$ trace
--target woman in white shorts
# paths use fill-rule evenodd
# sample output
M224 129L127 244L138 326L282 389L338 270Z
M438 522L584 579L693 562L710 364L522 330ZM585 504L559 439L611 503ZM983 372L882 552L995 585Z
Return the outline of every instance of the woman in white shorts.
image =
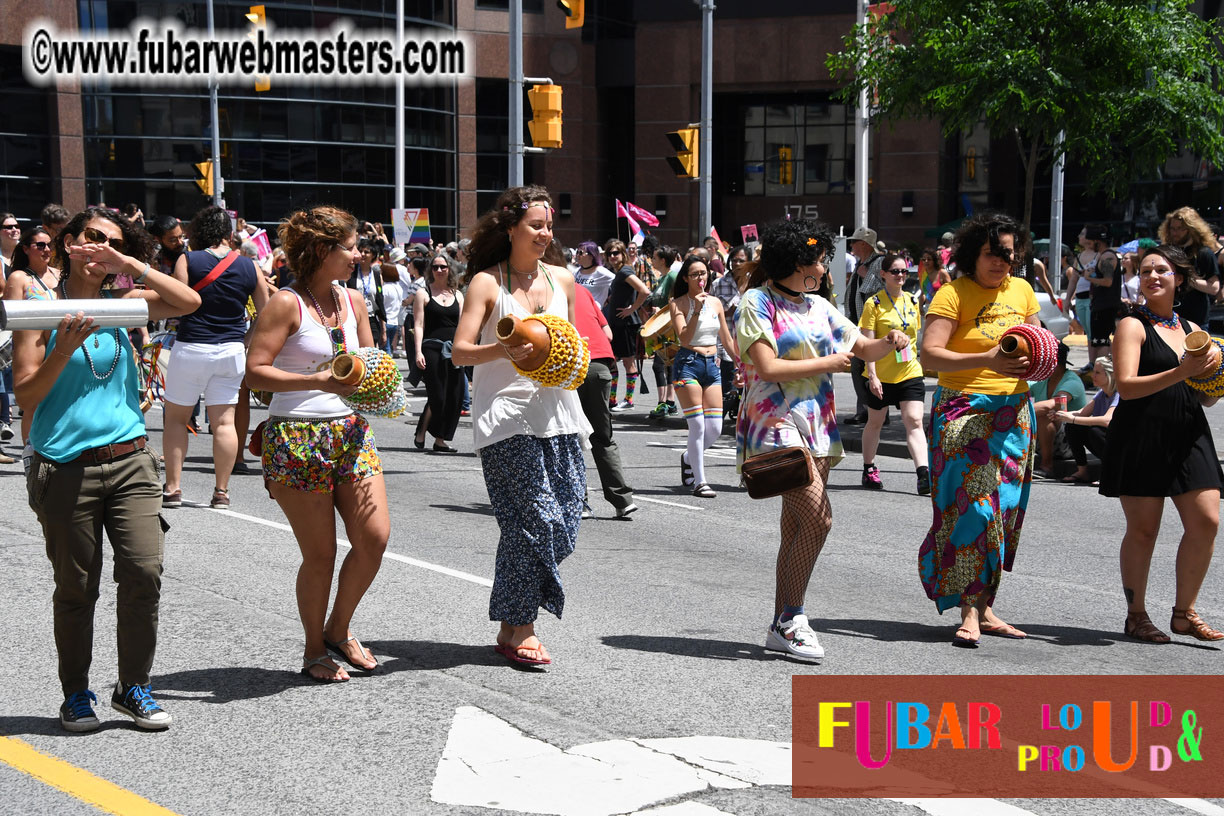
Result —
M166 378L164 428L166 483L163 488L163 507L178 507L182 503L181 476L188 443L188 422L197 399L203 394L213 441L215 485L209 506L216 508L229 508L228 482L238 453L239 441L234 422L235 408L245 371L246 303L252 298L257 311L267 303L268 290L260 284L260 274L251 260L227 245L232 231L228 213L219 207L208 207L197 213L190 224L191 246L197 250L184 253L176 263L173 275L199 293L202 303L199 309L181 319Z

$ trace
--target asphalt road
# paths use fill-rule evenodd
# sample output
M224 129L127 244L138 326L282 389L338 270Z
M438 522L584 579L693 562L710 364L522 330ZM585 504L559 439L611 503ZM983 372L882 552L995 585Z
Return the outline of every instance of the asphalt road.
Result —
M514 812L715 814L990 814L1224 814L1224 800L792 800L789 787L790 691L794 675L1207 674L1205 694L1220 694L1221 649L1182 640L1161 649L1121 637L1125 609L1117 575L1117 550L1123 527L1118 503L1083 487L1036 483L1014 572L1005 576L997 609L1032 635L1025 641L991 639L975 651L950 647L954 618L936 614L916 578L916 550L929 525L930 501L916 495L909 460L880 457L886 491L872 494L858 487L861 459L852 453L830 478L835 524L810 586L807 608L828 654L822 666L796 664L761 649L772 606L779 500L753 502L735 486L733 437L728 432L710 453L707 469L718 498L699 500L678 486L677 457L685 436L679 419L660 425L644 420L654 395L617 421L617 437L642 511L620 522L593 489L596 518L583 523L577 551L562 567L567 591L565 620L543 617L538 628L556 663L545 673L516 671L494 654L487 604L497 533L465 419L452 457L416 451L403 420L373 419L388 480L393 530L388 556L352 627L383 662L378 672L335 687L316 686L298 676L302 639L293 593L297 546L258 476L234 477L232 513L205 509L212 484L206 435L192 441L183 496L204 506L170 510L154 693L176 719L165 734L140 733L108 707L98 708L104 727L91 735L66 735L55 717L60 701L50 620L52 581L37 523L26 503L19 464L0 468L0 499L7 509L2 548L6 585L0 608L8 632L0 723L0 740L0 813L95 814L95 807L38 779L52 759L12 760L21 743L87 772L86 792L118 786L165 811L120 806L112 812L197 814L478 813L491 806ZM92 686L104 703L114 678L114 588L106 568L97 616ZM1158 625L1172 602L1174 557L1180 526L1169 508L1152 568L1149 604ZM1224 593L1218 564L1197 605L1207 621L1224 625ZM158 408L149 413L150 439L161 448ZM706 784L698 768L725 770L719 784ZM1210 411L1220 441L1224 406Z

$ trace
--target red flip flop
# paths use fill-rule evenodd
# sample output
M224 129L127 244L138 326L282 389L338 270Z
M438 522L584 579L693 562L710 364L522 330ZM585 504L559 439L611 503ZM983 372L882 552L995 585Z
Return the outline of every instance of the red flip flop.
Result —
M551 659L540 660L533 658L529 658L519 654L517 649L507 644L499 643L495 645L495 652L505 658L512 663L517 664L534 667L546 666L551 664ZM527 651L536 651L530 649Z

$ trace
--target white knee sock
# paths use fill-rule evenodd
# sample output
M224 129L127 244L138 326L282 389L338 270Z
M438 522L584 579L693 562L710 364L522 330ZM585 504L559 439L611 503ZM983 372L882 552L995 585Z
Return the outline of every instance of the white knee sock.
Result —
M694 485L699 485L706 482L704 470L704 458L703 454L704 448L705 425L701 413L696 413L686 419L688 427L687 452L686 457L694 475Z
M721 409L707 409L704 415L704 449L710 448L719 438L721 434L723 426L723 419Z

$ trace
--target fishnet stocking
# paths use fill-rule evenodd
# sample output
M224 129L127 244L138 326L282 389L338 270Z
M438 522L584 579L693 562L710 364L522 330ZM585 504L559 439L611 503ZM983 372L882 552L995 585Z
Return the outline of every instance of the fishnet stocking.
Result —
M811 485L782 493L783 504L781 515L781 544L777 560L776 573L775 620L785 606L802 607L814 565L824 545L832 524L832 509L825 487L829 469L828 458L818 457L814 459L816 476Z

